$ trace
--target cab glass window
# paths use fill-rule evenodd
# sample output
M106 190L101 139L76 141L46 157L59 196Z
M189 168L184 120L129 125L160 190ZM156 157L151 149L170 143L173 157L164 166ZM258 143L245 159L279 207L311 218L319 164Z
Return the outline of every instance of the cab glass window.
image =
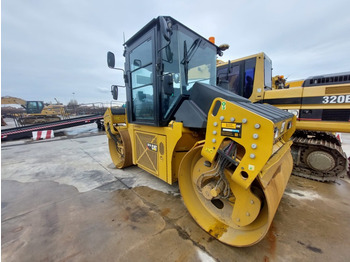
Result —
M152 70L153 72L152 53L152 39L150 38L145 41L134 49L130 54L131 81L132 93L133 120L139 120L154 120L154 98L153 77Z
M265 69L264 76L265 88L267 88L271 89L272 85L272 62L265 54L264 67L264 71Z
M194 84L194 83L198 81L203 83L215 85L216 79L216 52L215 47L211 45L205 41L185 31L178 31L178 48L180 55L181 60L180 63L180 67L182 78L181 78L184 93L188 93ZM187 84L186 81L186 74L187 76Z
M236 94L240 94L241 93L240 82L240 66L238 65L230 64L218 70L218 85Z
M151 63L152 63L152 43L151 39L148 39L136 48L130 53L130 67L131 71L133 71L137 69L145 66Z
M171 95L162 93L161 109L162 115L162 119L168 118L172 110L180 101L182 95L188 95L191 89L196 82L200 82L215 85L216 79L216 48L212 45L191 32L181 27L174 26L170 44L163 39L162 42L162 60L164 68L163 75L171 75L174 90Z
M245 71L244 80L243 97L248 98L251 96L253 89L254 80L255 70L256 58L254 58L247 60L245 63Z

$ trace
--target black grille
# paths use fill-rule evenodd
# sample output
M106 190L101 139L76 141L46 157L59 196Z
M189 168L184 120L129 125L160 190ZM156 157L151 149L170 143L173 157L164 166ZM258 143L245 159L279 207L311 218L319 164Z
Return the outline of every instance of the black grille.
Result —
M350 83L350 72L344 72L346 73L330 74L326 75L318 76L311 77L305 80L302 86L304 87L313 86L330 85L341 84Z
M339 110L334 109L330 110L323 110L322 116L322 120L327 121L349 121L350 111L350 109L345 109Z

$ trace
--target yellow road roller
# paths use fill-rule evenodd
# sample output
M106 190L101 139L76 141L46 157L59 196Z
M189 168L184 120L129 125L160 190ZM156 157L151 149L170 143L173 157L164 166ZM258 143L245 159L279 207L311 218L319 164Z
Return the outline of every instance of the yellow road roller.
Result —
M295 118L292 114L269 105L252 103L247 99L216 86L216 63L217 55L222 55L222 50L214 44L171 17L161 16L151 21L124 43L125 69L123 69L127 102L124 107L108 109L104 116L104 123L109 142L109 149L112 160L117 168L125 168L131 165L137 166L170 184L178 181L179 186L185 205L196 222L211 235L224 243L234 246L249 246L258 242L266 235L275 214L291 173L293 164L290 151L291 143L290 138L295 129ZM108 51L107 58L108 67L115 69L115 55ZM118 86L113 85L111 89L114 99L118 99Z

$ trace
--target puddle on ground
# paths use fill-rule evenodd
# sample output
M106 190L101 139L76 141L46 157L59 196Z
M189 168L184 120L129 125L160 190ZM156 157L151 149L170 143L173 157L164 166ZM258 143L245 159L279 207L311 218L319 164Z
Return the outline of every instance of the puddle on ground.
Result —
M59 184L55 182L35 182L25 183L5 180L1 183L3 188L2 195L2 258L7 261L63 261L67 259L71 261L134 261L138 258L143 257L150 258L145 261L166 261L169 257L173 261L200 261L198 256L211 258L189 240L184 240L172 222L188 213L179 196L174 196L145 187L112 190L115 185L109 183L91 191L80 193L72 186ZM201 228L196 229L202 232Z

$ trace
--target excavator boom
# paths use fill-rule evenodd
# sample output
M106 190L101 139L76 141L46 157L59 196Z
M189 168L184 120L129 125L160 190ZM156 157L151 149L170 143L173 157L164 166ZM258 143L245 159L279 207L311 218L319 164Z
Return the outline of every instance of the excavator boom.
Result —
M1 104L15 104L20 105L24 108L26 108L26 103L28 102L20 98L14 97L4 96L6 97L1 97Z

